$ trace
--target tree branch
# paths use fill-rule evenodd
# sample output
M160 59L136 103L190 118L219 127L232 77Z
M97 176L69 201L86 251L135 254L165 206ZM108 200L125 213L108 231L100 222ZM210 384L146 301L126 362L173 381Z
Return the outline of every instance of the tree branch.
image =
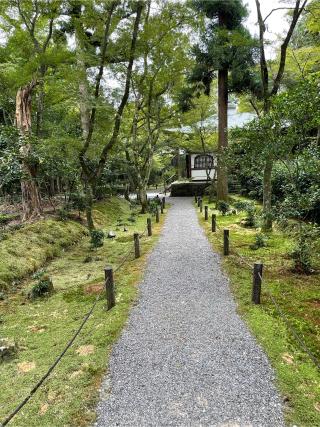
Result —
M280 62L277 75L274 81L273 87L270 94L273 95L277 94L280 86L281 80L283 76L285 67L287 48L291 39L294 30L301 14L307 4L308 0L304 0L300 8L300 0L296 0L296 6L295 6L290 26L287 34L281 46Z

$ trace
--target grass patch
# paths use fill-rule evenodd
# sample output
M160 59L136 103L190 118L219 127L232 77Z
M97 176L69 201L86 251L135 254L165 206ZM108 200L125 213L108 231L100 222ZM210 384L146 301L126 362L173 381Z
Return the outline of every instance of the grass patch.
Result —
M224 258L222 263L230 278L232 290L235 296L240 314L244 317L249 327L266 352L275 370L277 377L277 384L285 401L285 414L288 425L294 425L308 427L313 427L320 424L320 374L318 370L308 357L300 348L287 326L277 311L269 295L272 294L291 324L296 330L316 357L320 360L319 274L309 275L299 275L291 272L292 261L288 256L295 244L290 237L276 228L268 237L266 246L254 250L249 248L255 244L258 230L241 226L241 222L245 216L245 212L223 216L216 211L214 205L204 200L203 205L209 205L209 212L217 214L217 223L220 229L215 233L211 233L211 221L204 221L203 215L199 215L199 221L204 228L209 240L217 252L222 253L223 245L223 229L227 227L230 231L230 256ZM252 264L257 261L263 262L265 268L262 289L262 304L258 306L251 305L252 271L246 263ZM319 260L315 254L314 263L320 267ZM245 262L235 254L239 254L244 258ZM233 200L240 200L238 196Z
M89 237L80 240L78 245L73 246L61 256L46 264L46 272L52 279L55 291L52 296L39 299L31 302L26 296L34 281L26 279L21 290L0 303L1 317L1 335L15 341L19 347L16 357L0 364L1 397L0 418L2 421L30 391L32 387L46 371L64 347L92 305L97 293L103 288L104 273L103 269L107 264L117 266L126 252L133 247L133 239L123 239L136 231L141 233L145 228L147 215L136 215L136 223L127 226L128 232L120 230L116 231L117 236L114 240L106 239L103 247L94 250L90 249ZM137 296L137 284L141 279L149 252L157 240L165 217L161 215L161 222L153 225L153 236L144 238L141 243L142 257L136 260L132 256L115 275L116 293L116 305L111 311L107 312L104 298L99 302L92 316L75 342L50 377L36 393L29 402L10 424L15 427L56 426L87 426L94 421L99 386L107 365L112 345L118 337L125 323L131 306ZM115 229L120 214L126 217L130 214L129 204L123 200L112 199L110 203L99 203L95 210L97 225L106 232L110 229Z

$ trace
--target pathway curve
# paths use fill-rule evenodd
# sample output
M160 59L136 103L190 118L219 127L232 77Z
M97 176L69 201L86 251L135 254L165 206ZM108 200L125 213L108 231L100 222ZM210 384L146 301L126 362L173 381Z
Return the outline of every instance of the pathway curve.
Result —
M150 257L144 279L141 284L139 301L132 311L127 325L118 343L114 346L110 363L110 372L103 383L96 426L193 426L265 426L276 427L284 425L280 398L273 384L273 373L266 357L236 312L236 306L229 290L228 281L222 272L218 255L213 252L207 239L199 224L191 199L187 198L170 199L172 206L169 210L161 237Z

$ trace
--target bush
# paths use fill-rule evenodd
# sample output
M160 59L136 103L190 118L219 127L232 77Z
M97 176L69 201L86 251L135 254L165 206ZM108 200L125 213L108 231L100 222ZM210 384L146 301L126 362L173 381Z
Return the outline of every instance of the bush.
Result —
M268 237L262 233L259 233L255 235L255 242L250 247L251 249L256 250L260 248L265 247L268 245Z
M48 295L52 294L54 290L53 283L50 277L46 274L42 273L39 279L38 283L35 284L29 292L28 294L28 298L32 300Z
M312 256L314 244L318 235L318 229L315 227L300 224L298 232L296 236L296 244L294 249L290 255L293 260L293 271L299 274L311 274L313 270L312 267Z
M103 242L105 235L103 231L101 230L92 230L90 233L91 238L90 242L91 246L92 249L101 247L103 246Z
M157 210L159 206L159 204L158 199L154 198L154 199L148 201L148 206L147 211L152 214L155 215ZM159 198L160 204L161 202Z
M4 214L0 214L0 226L3 226L7 224L13 219L14 219L15 216L14 215Z
M223 214L221 215L225 215L229 212L230 208L229 204L227 202L223 201L218 201L217 204L217 209Z
M65 221L69 219L70 217L70 205L66 204L59 208L57 212L58 218L61 221Z
M245 227L255 227L256 225L256 217L257 211L255 206L254 203L248 202L245 207L245 209L244 209L247 215L241 222Z
M239 211L246 211L248 209L248 205L252 204L250 203L252 202L244 201L238 201L233 204L233 206Z
M86 206L85 199L85 195L82 193L71 193L70 196L69 201L72 208L77 210L79 214L79 219L80 217L82 212L85 210Z

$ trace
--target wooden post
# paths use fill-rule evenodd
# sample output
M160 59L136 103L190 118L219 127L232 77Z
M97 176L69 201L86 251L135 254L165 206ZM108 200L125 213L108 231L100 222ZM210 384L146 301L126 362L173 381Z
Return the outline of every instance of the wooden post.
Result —
M156 223L159 223L160 219L159 218L159 208L157 205L156 210Z
M152 231L151 218L147 218L147 222L148 236L152 236Z
M216 214L212 214L212 227L211 225L212 232L216 232Z
M200 207L199 205L200 209L200 213L202 213L203 209L203 203L201 198L200 203Z
M162 198L162 204L164 210L165 208L165 197Z
M135 254L135 258L139 258L140 256L140 246L139 233L134 233L134 244Z
M164 212L162 202L160 205L160 211L162 215Z
M197 201L197 206L200 207L200 204L201 198L202 197L198 196Z
M224 254L225 256L229 255L229 231L228 229L224 229Z
M208 218L208 206L205 206L205 219L207 222Z
M252 298L252 302L255 304L260 304L261 288L263 265L262 263L254 263L253 272L253 277Z
M105 284L107 303L107 309L109 310L115 306L115 297L114 286L113 271L112 267L106 267L105 270Z
M195 203L197 203L197 196L195 195L194 197L195 201L194 199Z

